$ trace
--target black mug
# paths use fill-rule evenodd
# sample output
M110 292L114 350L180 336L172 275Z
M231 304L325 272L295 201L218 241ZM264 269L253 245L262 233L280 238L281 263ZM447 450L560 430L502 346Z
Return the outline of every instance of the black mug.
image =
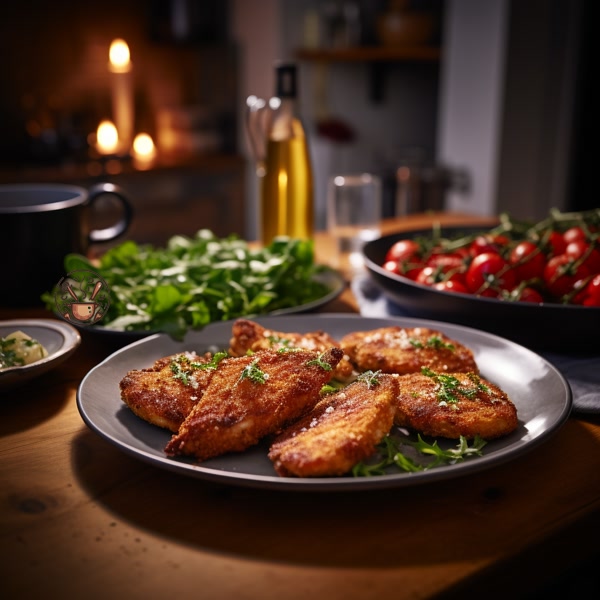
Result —
M65 274L64 257L70 253L86 254L91 244L106 242L116 239L128 230L132 217L131 204L122 189L110 183L100 183L87 190L81 187L58 184L22 184L0 185L0 244L4 258L0 263L0 306L21 307L42 306L41 294L52 289ZM119 204L121 213L115 225L101 229L92 229L92 206L99 197L108 194L115 198Z

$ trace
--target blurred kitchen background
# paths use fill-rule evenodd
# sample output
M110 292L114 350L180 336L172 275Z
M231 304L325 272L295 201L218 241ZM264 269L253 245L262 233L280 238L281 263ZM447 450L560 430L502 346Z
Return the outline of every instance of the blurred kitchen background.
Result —
M205 226L222 236L233 232L252 239L257 238L257 181L244 127L245 99L252 94L268 99L273 93L275 60L296 60L300 70L300 106L310 139L316 182L317 226L325 227L325 182L331 173L365 171L382 175L385 215L432 209L445 209L485 215L506 211L520 218L542 219L551 207L576 211L599 206L590 192L591 156L585 140L592 121L591 57L595 54L591 31L591 0L105 0L97 2L25 0L3 4L0 16L0 182L60 182L88 186L103 179L119 184L130 194L137 215L129 237L162 245L174 233L191 234ZM130 51L128 82L134 110L133 134L147 133L155 150L124 153L103 145L97 128L104 119L114 120L113 101L119 75L109 64L109 47L114 39L125 39Z

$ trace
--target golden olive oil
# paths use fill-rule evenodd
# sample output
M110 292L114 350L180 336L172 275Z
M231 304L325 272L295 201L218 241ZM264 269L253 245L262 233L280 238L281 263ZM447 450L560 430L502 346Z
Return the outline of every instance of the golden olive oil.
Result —
M268 244L275 236L284 235L297 238L311 238L313 234L313 178L305 137L277 141L268 140L265 174L262 180L262 231L263 243Z
M314 224L313 193L313 178L309 150L305 131L296 111L297 74L295 65L284 64L276 68L277 96L269 102L272 113L267 139L264 173L261 179L261 196L260 209L261 237L263 244L269 245L275 236L285 236L304 239L312 239Z

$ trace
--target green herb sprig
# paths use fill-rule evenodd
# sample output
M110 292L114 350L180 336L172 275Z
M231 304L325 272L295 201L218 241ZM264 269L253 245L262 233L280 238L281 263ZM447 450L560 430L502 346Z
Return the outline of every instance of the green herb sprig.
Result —
M255 358L252 362L243 369L237 382L239 382L245 379L249 379L255 383L264 384L267 380L269 378L269 374L264 372L263 370L258 367L259 358Z
M444 465L457 463L471 457L481 456L483 447L488 443L478 435L474 437L471 446L465 437L461 436L456 447L444 450L438 444L437 439L432 443L425 442L419 433L416 441L405 437L397 438L388 434L377 447L377 452L374 458L375 462L361 462L354 466L351 473L356 477L365 477L382 475L386 474L385 469L393 465L403 471L410 472L419 472L429 470ZM402 451L403 446L411 447L422 457L429 459L424 462L417 461Z
M187 355L183 354L178 355L171 360L170 367L174 378L181 380L184 385L190 385L194 370L209 370L216 369L221 361L228 356L227 352L217 352L212 356L210 361L205 362L193 361Z
M375 386L379 385L380 381L379 380L379 375L381 374L381 370L376 371L368 370L363 372L357 377L357 381L360 381L366 384L368 389L370 389Z
M442 373L437 373L426 367L422 367L421 373L429 377L438 384L437 397L441 404L458 404L460 396L471 398L475 397L479 391L487 392L489 388L482 383L477 375L473 373L467 375L475 387L465 387L455 376Z
M450 342L445 342L439 335L434 335L429 337L425 343L413 338L410 338L409 341L414 347L419 348L424 348L426 347L436 349L446 349L451 351L455 351L455 345Z
M0 338L0 368L15 366L24 366L24 359L20 357L14 348L15 346L16 338L5 337L7 338Z
M328 363L323 360L323 357L325 353L320 353L316 358L309 361L307 361L306 365L309 366L315 365L320 367L326 371L330 371L332 370L332 366Z

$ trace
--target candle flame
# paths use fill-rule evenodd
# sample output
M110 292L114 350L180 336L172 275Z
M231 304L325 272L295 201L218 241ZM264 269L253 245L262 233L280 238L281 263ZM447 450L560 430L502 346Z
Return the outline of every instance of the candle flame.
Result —
M156 157L156 149L151 136L145 133L139 133L135 138L133 144L133 163L136 169L146 170L151 168Z
M135 138L133 144L133 148L135 155L139 158L153 158L155 151L155 147L154 143L152 139L149 134L143 133L139 133Z
M117 150L119 141L116 127L111 121L105 120L99 124L97 131L97 149L102 154L114 154Z
M109 59L112 70L116 72L127 72L130 68L130 52L127 43L122 39L115 39L111 44L109 51Z

